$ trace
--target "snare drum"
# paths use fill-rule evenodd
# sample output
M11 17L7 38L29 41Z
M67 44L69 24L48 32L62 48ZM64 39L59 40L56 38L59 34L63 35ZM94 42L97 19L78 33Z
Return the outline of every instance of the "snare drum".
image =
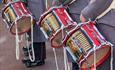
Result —
M2 12L2 16L5 22L8 26L8 28L11 32L12 34L16 34L16 24L17 26L18 34L22 34L26 32L30 29L32 21L33 20L31 15L30 14L30 13L23 2L17 1L18 2L14 2L9 4L4 8Z
M71 21L72 21L72 20L66 11L63 7L53 7L51 8L41 16L39 22L38 23L41 28L41 29L43 32L46 38L49 39L47 38L51 39L51 37L53 37L56 32L57 31L62 28L63 28L68 25L72 23L68 23Z
M69 52L72 57L79 65L81 69L82 70L90 70L95 67L94 66L96 64L96 67L102 63L107 59L111 52L111 48L112 44L111 43L106 41L105 39L100 33L95 26L93 22L89 22L87 23L81 23L79 24L73 29L69 32L67 32L67 34L64 40L63 39L63 43L64 43L66 47L65 47L68 52ZM96 56L95 57L96 57L95 60L95 64L94 63L94 52Z

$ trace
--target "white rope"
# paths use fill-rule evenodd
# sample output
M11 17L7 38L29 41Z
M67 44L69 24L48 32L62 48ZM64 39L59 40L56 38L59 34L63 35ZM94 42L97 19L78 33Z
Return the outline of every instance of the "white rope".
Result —
M4 14L8 22L10 21L10 20L7 13L4 12ZM5 19L4 20L7 26L8 29L9 27L9 26Z
M93 48L94 52L94 70L96 70L96 46L95 44Z
M30 54L31 52L29 50L29 45L28 48L29 58L31 61L32 62L36 61L35 60L35 55L33 45L33 18L31 16L31 46L30 46L32 50L32 55ZM28 43L27 42L27 44L28 44Z
M25 35L20 35L19 42L22 42L23 40L23 36Z
M67 70L68 67L67 62L66 50L65 49L63 45L63 47L64 59L64 66L65 70ZM61 26L62 32L62 38L64 38L64 33L63 28L64 30L64 25Z
M46 0L46 10L48 7L48 0Z
M110 67L111 65L111 70L113 70L113 45L111 48L111 62Z
M66 57L67 59L66 55L66 51L64 47L63 47L64 59L64 64L65 70L67 70L67 60Z
M67 56L66 50L63 46L64 54L64 58L65 70L70 70L70 68Z
M67 58L67 64L68 70L70 70L70 68L69 63Z
M54 54L56 65L56 70L59 70L59 67L57 61L57 57L56 52L54 47L53 49Z
M17 24L15 20L15 25L16 33L15 37L16 41L16 59L19 60L19 54L20 56L19 47L19 38L18 33Z

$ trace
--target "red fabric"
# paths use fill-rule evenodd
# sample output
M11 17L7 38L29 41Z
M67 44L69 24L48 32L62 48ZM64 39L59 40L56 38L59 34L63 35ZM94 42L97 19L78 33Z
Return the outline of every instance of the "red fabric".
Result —
M18 16L22 16L22 13L26 15L29 14L29 12L23 2L17 2L12 4L15 12L16 12L16 14L18 14ZM20 11L20 10L22 10ZM21 11L23 11L21 12Z
M53 10L57 13L56 14L60 19L64 26L67 26L68 25L67 20L70 20L66 13L63 11L67 11L63 8L57 8L59 9L55 9Z
M94 24L90 22L88 25L84 25L83 27L84 29L90 37L96 46L99 46L100 44L100 43L97 37L94 36L94 32L95 34L96 35L100 37L96 30L93 28ZM90 27L87 27L88 26ZM91 29L91 30L90 31L90 29Z

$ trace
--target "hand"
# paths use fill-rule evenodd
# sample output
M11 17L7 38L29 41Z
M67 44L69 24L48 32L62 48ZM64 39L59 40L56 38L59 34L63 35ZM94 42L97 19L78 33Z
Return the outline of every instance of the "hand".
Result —
M81 22L85 22L86 21L85 17L81 14L80 16L80 20Z

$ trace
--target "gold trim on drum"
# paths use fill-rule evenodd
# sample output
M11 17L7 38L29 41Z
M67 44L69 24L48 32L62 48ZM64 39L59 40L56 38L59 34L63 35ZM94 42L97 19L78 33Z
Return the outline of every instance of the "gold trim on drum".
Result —
M77 47L83 48L83 50L85 50L86 53L91 48L92 48L87 38L86 37L80 30L77 31L74 34L72 34L72 36L67 40L66 44L69 44L71 40L72 41L74 45L76 45ZM72 41L72 40L74 40ZM73 41L74 41L74 42ZM70 45L71 46L71 45ZM75 46L74 47L75 47Z
M16 14L15 16L13 9L12 11L11 7L7 7L5 11L4 12L5 15L7 19L7 21L10 20L11 22L11 23L15 21L16 19Z
M71 51L73 52L77 59L78 62L82 57L83 55L84 57L85 53L89 51L92 47L89 42L88 40L83 33L79 30L77 31L73 34L71 36L67 41L66 44L66 46L70 47Z
M60 26L59 27L58 22L55 17L52 13L49 14L42 20L46 22L43 22L49 24L49 26L54 30L52 31L56 31Z

